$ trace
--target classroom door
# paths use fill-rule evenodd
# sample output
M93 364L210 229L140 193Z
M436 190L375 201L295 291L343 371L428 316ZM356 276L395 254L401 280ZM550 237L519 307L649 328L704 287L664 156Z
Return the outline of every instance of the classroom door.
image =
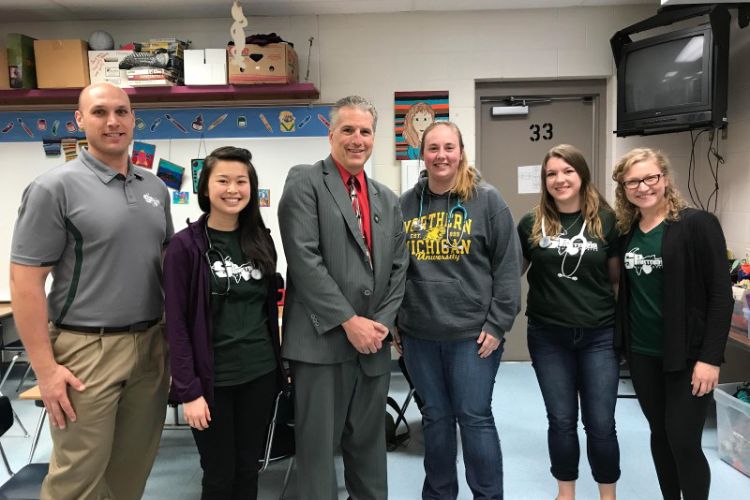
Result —
M592 170L592 175L595 185L602 181L604 168L600 144L603 138L603 97L607 87L602 83L596 86L596 92L588 84L561 89L560 82L552 82L546 87L541 82L532 82L528 88L508 89L478 88L479 132L478 136L479 144L478 166L484 179L489 183L497 187L510 207L516 223L539 202L540 193L519 194L519 167L540 165L546 152L554 145L565 143L574 145L583 152ZM525 275L522 279L522 310L515 322L512 330L506 334L504 361L516 361L529 360L526 338L526 298L528 287ZM492 107L518 103L528 105L528 114L519 116L492 116ZM502 90L516 90L511 93Z

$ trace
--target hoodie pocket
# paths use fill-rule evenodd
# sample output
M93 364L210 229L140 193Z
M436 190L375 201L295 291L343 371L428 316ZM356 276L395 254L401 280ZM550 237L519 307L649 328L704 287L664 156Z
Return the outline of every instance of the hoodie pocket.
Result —
M481 328L486 318L487 307L470 297L459 280L424 281L420 280L407 280L401 313L399 317L399 323L407 331L422 331L436 327L449 331L463 331L476 328Z

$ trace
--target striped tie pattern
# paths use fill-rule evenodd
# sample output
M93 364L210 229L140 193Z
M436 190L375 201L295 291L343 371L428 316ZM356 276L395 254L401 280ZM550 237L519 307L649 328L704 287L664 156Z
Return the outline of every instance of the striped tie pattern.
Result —
M352 175L349 178L347 183L348 187L352 206L364 243L366 253L371 269L372 267L372 258L367 243L367 238L364 231L361 209L358 197L359 183L356 177Z

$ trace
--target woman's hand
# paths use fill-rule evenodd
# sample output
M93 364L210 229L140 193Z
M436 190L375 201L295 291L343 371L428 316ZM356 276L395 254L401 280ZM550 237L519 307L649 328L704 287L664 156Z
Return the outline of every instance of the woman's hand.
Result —
M203 396L189 402L183 403L183 415L188 425L197 430L205 430L208 426L211 419L209 408Z
M692 392L693 396L701 397L713 390L718 384L720 367L703 362L697 361L694 367L691 380Z
M496 350L500 344L500 340L488 333L483 330L477 340L477 342L480 346L478 353L481 358L486 358L492 354Z

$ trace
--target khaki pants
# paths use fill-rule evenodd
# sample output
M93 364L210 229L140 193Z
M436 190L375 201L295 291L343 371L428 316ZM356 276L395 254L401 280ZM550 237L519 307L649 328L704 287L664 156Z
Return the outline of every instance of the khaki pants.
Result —
M53 445L49 473L43 482L41 500L135 500L141 497L157 451L164 421L168 390L167 348L161 323L144 332L103 335L72 332L49 326L55 359L67 368L87 386L82 393L69 388L68 394L77 416L76 422L69 422L64 430L50 426Z

